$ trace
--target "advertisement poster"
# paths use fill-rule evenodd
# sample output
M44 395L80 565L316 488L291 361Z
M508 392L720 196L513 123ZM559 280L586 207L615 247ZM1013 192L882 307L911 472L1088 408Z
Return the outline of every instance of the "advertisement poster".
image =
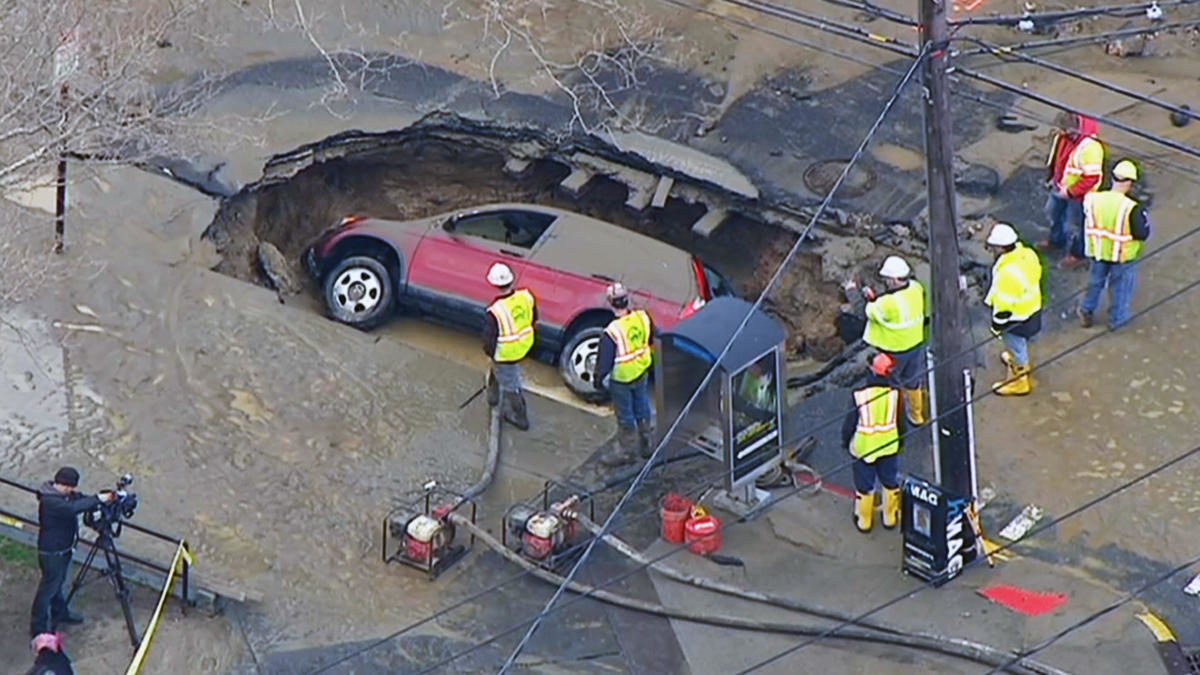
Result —
M776 380L777 369L776 352L772 350L731 378L733 434L732 481L735 486L760 467L774 459L781 451L781 431L779 427L779 384Z

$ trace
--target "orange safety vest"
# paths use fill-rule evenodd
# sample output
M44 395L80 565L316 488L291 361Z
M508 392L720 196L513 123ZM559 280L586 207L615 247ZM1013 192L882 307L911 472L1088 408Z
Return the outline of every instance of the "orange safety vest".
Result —
M616 347L616 353L611 377L614 382L621 383L633 382L643 375L652 364L652 358L650 342L650 317L644 310L636 310L610 322L604 332L612 339Z
M527 289L521 289L496 301L487 309L496 319L499 329L493 358L496 362L503 363L520 361L527 355L534 343L533 311L535 305L533 295Z

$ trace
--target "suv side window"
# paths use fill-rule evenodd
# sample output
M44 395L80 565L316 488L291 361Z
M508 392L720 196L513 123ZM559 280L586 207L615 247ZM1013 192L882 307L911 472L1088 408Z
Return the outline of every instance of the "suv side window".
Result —
M455 234L477 237L499 243L528 249L532 248L556 217L552 215L537 212L513 210L469 215L456 220L453 229Z
M476 237L501 243L506 243L506 224L502 213L485 213L471 215L460 218L454 222L453 230L454 234Z
M557 217L552 215L537 212L513 210L504 213L505 220L508 227L507 238L507 243L524 248L532 248Z

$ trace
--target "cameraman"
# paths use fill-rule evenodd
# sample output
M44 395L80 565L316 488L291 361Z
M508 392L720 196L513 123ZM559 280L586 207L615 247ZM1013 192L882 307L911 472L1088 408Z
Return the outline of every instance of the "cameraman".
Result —
M83 622L83 617L70 611L63 593L63 588L70 566L78 531L78 515L96 509L101 502L111 502L115 497L114 493L105 490L96 496L87 496L77 491L80 475L74 467L61 467L55 475L54 479L43 484L38 490L39 509L38 560L41 577L31 611L31 637L54 632L57 624L77 624Z

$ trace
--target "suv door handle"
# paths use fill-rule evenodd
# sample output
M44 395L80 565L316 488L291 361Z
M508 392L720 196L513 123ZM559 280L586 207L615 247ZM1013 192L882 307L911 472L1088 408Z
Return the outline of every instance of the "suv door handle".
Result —
M504 254L509 255L520 258L524 258L522 253L506 249L500 249L500 252Z

